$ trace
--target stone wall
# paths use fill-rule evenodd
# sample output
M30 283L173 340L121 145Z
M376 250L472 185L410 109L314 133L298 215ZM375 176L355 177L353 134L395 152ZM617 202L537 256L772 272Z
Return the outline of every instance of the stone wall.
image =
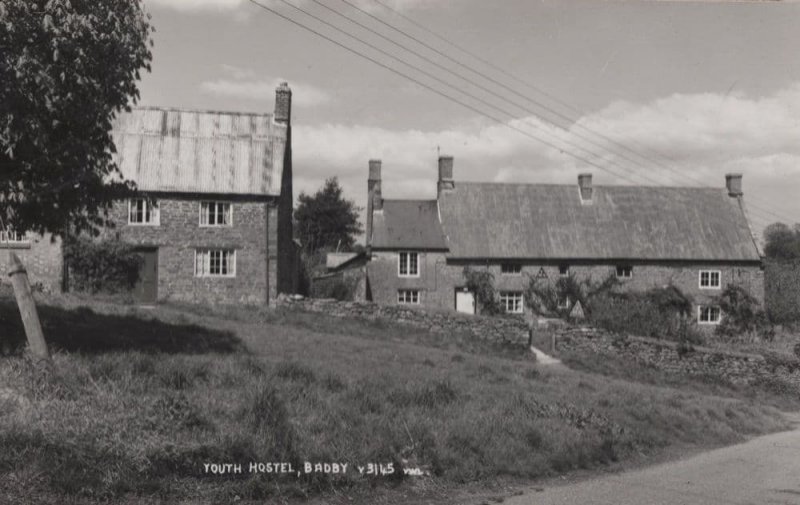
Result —
M444 311L436 311L402 305L382 305L366 302L342 302L329 299L313 299L293 300L287 297L279 296L277 306L324 314L336 317L370 319L382 319L412 326L436 333L454 333L471 335L478 339L505 344L518 345L522 348L528 345L528 324L522 317L497 317L473 316Z
M640 337L614 335L600 330L587 328L567 328L557 330L557 349L559 353L575 352L595 356L600 360L604 355L638 363L671 373L689 375L714 376L735 384L754 384L777 381L800 390L800 361L790 358L770 358L755 354L747 354L695 346L682 348L679 343Z
M383 305L397 305L397 290L404 289L420 290L420 304L431 309L455 310L455 292L465 285L463 270L465 266L488 270L494 276L494 286L497 291L525 292L531 278L541 278L545 281L556 282L560 276L558 262L522 261L520 274L502 274L500 262L496 260L475 262L449 260L443 252L419 252L420 273L419 277L398 277L398 253L389 251L376 251L368 265L368 275L372 300ZM735 284L742 286L762 304L764 299L764 274L760 265L751 263L667 262L657 263L635 262L630 264L633 268L633 276L628 279L619 279L623 290L642 291L672 284L694 300L695 308L694 318L699 317L699 305L712 303L726 285ZM600 283L611 275L616 275L616 265L583 261L563 264L576 279ZM709 289L699 287L700 270L714 270L720 272L721 288Z
M121 240L137 246L158 249L158 299L197 303L228 304L237 303L264 304L277 293L278 226L276 202L233 197L229 195L216 197L196 195L161 195L156 197L159 207L160 217L158 225L128 225L128 201L119 201L113 206L112 217L117 226L105 232L115 235ZM203 248L232 249L236 251L236 272L234 277L195 277L195 250ZM199 226L200 200L232 202L232 226L204 227Z

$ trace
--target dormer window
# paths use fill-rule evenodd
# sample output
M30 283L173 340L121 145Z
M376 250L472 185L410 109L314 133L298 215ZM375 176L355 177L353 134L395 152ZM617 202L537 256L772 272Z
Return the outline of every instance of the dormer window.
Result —
M617 278L624 279L628 279L632 278L633 272L633 267L630 265L618 265L616 268L616 274Z
M504 275L521 275L522 269L522 264L516 263L506 262L501 264L501 273Z

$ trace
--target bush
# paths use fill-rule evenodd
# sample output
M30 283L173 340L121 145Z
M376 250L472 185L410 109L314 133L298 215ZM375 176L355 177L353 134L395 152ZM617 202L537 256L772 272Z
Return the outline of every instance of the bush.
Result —
M750 293L740 286L729 284L715 300L723 314L722 320L715 330L715 334L728 338L758 339L770 341L774 338L775 331L765 312L759 307L759 303Z
M469 267L464 267L463 274L466 280L466 288L475 294L477 304L481 313L488 315L497 315L503 312L498 299L496 291L494 287L494 276L487 270L474 270Z
M587 302L589 319L593 325L610 331L698 344L703 341L690 319L692 300L673 285L662 288L656 288L643 292L631 292L621 293L605 292L589 298Z
M139 273L143 260L132 245L118 240L94 240L86 238L73 238L65 240L63 249L65 262L69 268L70 276L70 287L75 290L93 293L103 292L111 294L127 292L133 289L139 279Z

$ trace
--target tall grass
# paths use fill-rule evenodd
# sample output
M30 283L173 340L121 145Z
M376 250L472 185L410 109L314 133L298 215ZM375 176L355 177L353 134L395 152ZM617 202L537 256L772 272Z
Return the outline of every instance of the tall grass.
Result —
M268 500L356 490L368 493L372 486L393 486L407 479L401 472L379 478L363 478L353 467L369 463L392 464L396 468L418 468L430 475L422 478L443 487L506 478L529 479L600 466L676 444L715 445L786 426L778 411L758 403L577 372L550 373L523 358L421 345L430 337L413 336L406 340L384 338L374 335L371 324L349 321L350 335L340 329L334 333L271 321L258 323L216 320L215 326L228 327L229 333L204 333L205 338L238 339L233 349L216 350L212 340L204 352L157 351L148 343L145 353L131 346L98 353L60 352L55 355L55 372L44 376L21 355L0 359L0 385L21 394L25 401L7 401L0 412L0 502L21 503L32 496L39 501L55 503L78 499L92 502L154 499L200 503ZM296 470L304 462L349 462L351 470L345 474L272 475L246 472L249 462L291 462ZM205 473L205 463L241 463L246 471L241 474L213 475ZM159 323L158 312L146 323L154 332L145 342L175 328L174 323ZM113 342L116 321L98 315L94 321ZM188 322L201 320L199 316L187 315Z

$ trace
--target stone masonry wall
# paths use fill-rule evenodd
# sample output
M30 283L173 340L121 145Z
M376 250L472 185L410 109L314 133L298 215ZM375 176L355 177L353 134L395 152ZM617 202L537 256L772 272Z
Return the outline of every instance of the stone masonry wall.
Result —
M6 274L8 270L7 264L8 260L7 251L17 254L27 271L30 283L34 290L40 289L45 292L50 293L61 292L63 273L63 259L61 243L61 239L57 237L53 238L50 234L43 235L33 234L28 234L28 240L18 244L0 244L0 262L2 274L0 278L0 284L10 284L10 280Z
M588 354L597 359L609 356L638 363L671 373L685 375L713 376L735 384L779 383L800 392L800 361L789 358L778 359L759 355L712 349L698 346L682 350L679 343L642 337L614 335L598 329L573 327L559 325L556 330L557 354L572 353ZM528 346L529 325L523 318L471 316L444 311L434 311L404 306L383 306L375 303L355 302L341 302L325 299L293 300L279 296L276 306L346 318L384 319L439 333L455 333L471 335L478 339L520 346L521 351Z
M767 358L761 355L732 352L695 346L682 350L679 343L640 337L614 335L600 330L587 328L568 328L557 331L557 349L559 353L576 352L593 356L600 360L604 356L618 357L674 374L715 376L735 384L753 384L778 381L800 391L800 361L787 358L783 359Z
M229 304L236 303L265 304L268 294L273 300L276 293L277 233L277 213L273 202L258 201L220 197L168 195L157 198L160 215L159 225L128 225L128 201L116 202L111 215L117 226L106 232L115 235L124 241L138 246L158 249L158 299L192 302ZM235 249L236 253L236 277L195 277L195 250L203 248ZM223 227L200 227L199 222L200 200L232 202L232 225Z
M395 305L384 305L366 302L342 302L329 299L312 299L294 300L280 296L276 306L324 314L336 317L371 319L383 319L424 329L436 333L455 333L471 335L478 339L524 347L528 345L528 324L520 317L495 317L473 316L449 312L425 310L421 308Z
M524 292L531 278L537 278L541 269L546 277L545 281L556 282L559 278L559 263L523 262L521 274L510 275L501 273L501 262L456 262L447 260L443 252L419 252L420 273L419 277L398 277L398 252L377 251L368 265L368 274L372 300L383 305L397 305L397 291L401 289L420 289L420 304L431 309L455 310L455 291L465 285L463 270L467 264L476 269L486 269L494 275L494 288L499 292L506 291ZM762 303L764 299L764 274L759 265L747 264L728 264L671 262L661 264L633 263L633 278L620 280L625 289L643 291L672 284L693 298L697 310L701 304L708 304L729 284L737 284L743 287ZM616 275L616 265L591 263L567 263L570 274L581 280L588 279L599 284L610 275ZM699 275L701 270L719 270L721 275L721 287L717 289L705 289L699 287Z

